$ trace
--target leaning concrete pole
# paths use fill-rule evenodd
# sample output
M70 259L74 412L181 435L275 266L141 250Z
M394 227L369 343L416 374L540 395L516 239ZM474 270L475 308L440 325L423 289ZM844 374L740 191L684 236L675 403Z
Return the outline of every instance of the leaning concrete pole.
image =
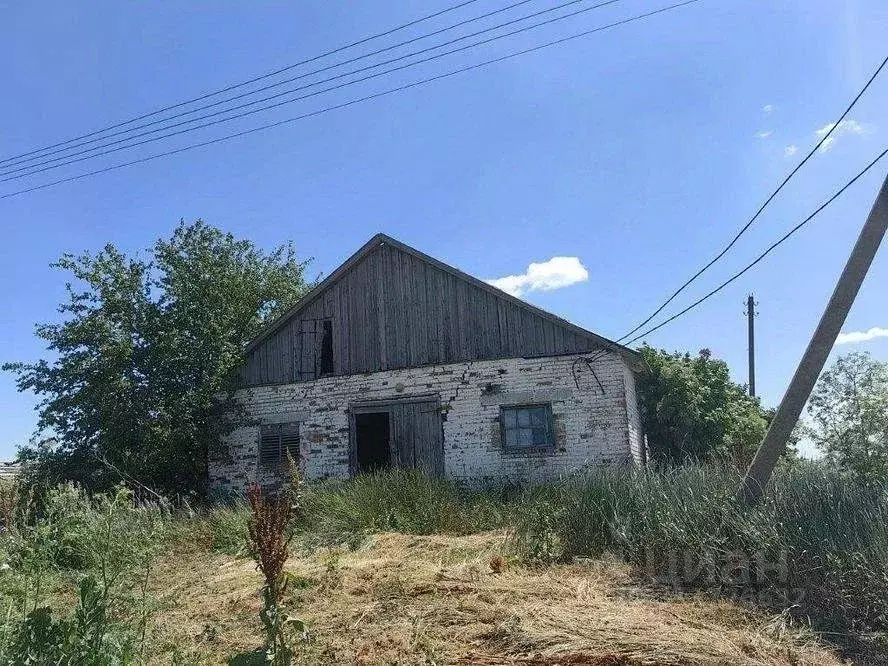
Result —
M786 443L817 380L869 268L888 226L888 176L886 178L817 327L779 406L772 422L748 470L737 498L746 504L754 504L761 498L779 456L783 453Z

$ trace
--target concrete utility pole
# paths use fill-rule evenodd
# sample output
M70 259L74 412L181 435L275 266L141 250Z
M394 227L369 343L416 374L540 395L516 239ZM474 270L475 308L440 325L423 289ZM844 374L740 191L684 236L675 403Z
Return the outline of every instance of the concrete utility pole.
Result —
M748 338L748 379L749 395L755 398L755 327L754 323L755 315L755 305L754 295L750 294L747 299Z
M764 489L824 365L888 227L888 177L886 177L831 297L766 434L746 474L743 484L738 493L738 499L748 505L756 503L763 495Z

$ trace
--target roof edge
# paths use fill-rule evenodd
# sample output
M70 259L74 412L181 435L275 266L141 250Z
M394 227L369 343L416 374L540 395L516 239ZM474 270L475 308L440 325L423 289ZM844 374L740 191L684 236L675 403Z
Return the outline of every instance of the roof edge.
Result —
M342 275L388 237L381 233L377 233L369 240L327 276L319 282L292 306L286 310L273 320L267 323L245 347L242 353L247 354L276 332L293 316L312 302Z
M383 233L377 233L296 303L264 327L244 349L242 353L247 354L280 329L292 317L315 300L342 275L377 247L383 244L388 244L494 295L577 333L592 339L602 347L623 356L633 370L638 371L642 368L642 357L638 352L577 325L550 312L531 304L454 267L430 256Z

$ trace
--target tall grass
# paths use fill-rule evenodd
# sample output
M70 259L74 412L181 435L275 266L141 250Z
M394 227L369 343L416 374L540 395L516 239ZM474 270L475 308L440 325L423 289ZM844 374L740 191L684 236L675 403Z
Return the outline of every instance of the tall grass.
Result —
M148 590L151 566L169 522L169 514L160 507L136 508L131 492L120 487L115 493L91 496L75 485L63 485L48 492L37 515L33 519L8 522L0 538L0 597L3 613L0 617L0 663L45 664L87 664L97 666L140 662L144 657L148 621L156 608ZM54 603L67 591L76 597L73 607Z
M652 578L681 588L714 590L812 617L820 627L839 632L888 628L888 488L863 485L819 465L800 465L779 471L762 503L748 510L733 499L740 478L724 470L697 466L653 473L626 469L600 469L553 483L517 489L498 486L480 490L415 472L390 470L346 480L309 483L300 491L299 514L290 525L303 545L358 543L367 534L380 531L460 535L494 529L509 529L516 554L534 565L614 553ZM126 491L93 497L70 485L51 490L38 513L4 508L0 545L0 662L52 663L58 655L107 656L90 663L101 664L130 659L138 664L145 649L145 628L154 603L146 592L154 555L161 549L190 549L246 556L249 512L244 502L235 502L209 510L172 515L162 508L136 507ZM67 603L55 604L60 589Z
M333 538L340 536L350 540L358 535L376 531L397 531L419 535L440 534L460 535L502 527L508 522L507 504L502 500L508 489L498 488L475 491L464 488L454 482L413 471L386 470L346 480L333 480L306 485L301 502L304 516L302 528L305 532Z
M299 528L310 543L335 541L356 544L367 532L394 531L423 535L437 533L458 535L499 528L510 528L516 553L527 562L542 564L614 553L657 581L682 589L708 589L812 616L833 629L888 628L888 488L861 485L837 471L815 464L798 464L778 472L763 502L749 510L734 500L741 478L731 470L702 466L652 472L604 467L556 482L517 490L501 487L475 490L415 472L390 470L346 480L308 484L303 495L304 518Z
M602 469L536 490L519 509L515 532L515 546L526 559L539 561L568 560L577 557L594 557L605 551L614 552L655 578L681 588L715 588L757 600L793 606L843 628L888 627L888 489L862 486L841 474L816 465L802 465L779 472L762 504L748 510L733 499L740 478L725 471L699 467L652 473Z
M249 507L244 500L228 498L225 502L214 506L201 508L190 516L182 516L173 522L171 539L178 550L209 551L234 556L242 556L248 553L247 530L250 512Z

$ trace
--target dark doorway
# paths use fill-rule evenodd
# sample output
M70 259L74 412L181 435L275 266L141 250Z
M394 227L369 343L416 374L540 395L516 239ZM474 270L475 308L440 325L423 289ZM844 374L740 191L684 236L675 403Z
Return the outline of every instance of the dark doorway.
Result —
M387 467L405 469L419 469L430 475L443 476L444 469L443 431L439 396L422 396L353 403L350 407L352 415L350 439L350 461L352 474Z
M390 440L390 421L388 412L367 412L354 414L357 472L367 472L389 467L391 463Z
M328 319L323 321L323 333L321 345L320 362L319 374L323 377L334 374L333 334L333 327L332 320Z

